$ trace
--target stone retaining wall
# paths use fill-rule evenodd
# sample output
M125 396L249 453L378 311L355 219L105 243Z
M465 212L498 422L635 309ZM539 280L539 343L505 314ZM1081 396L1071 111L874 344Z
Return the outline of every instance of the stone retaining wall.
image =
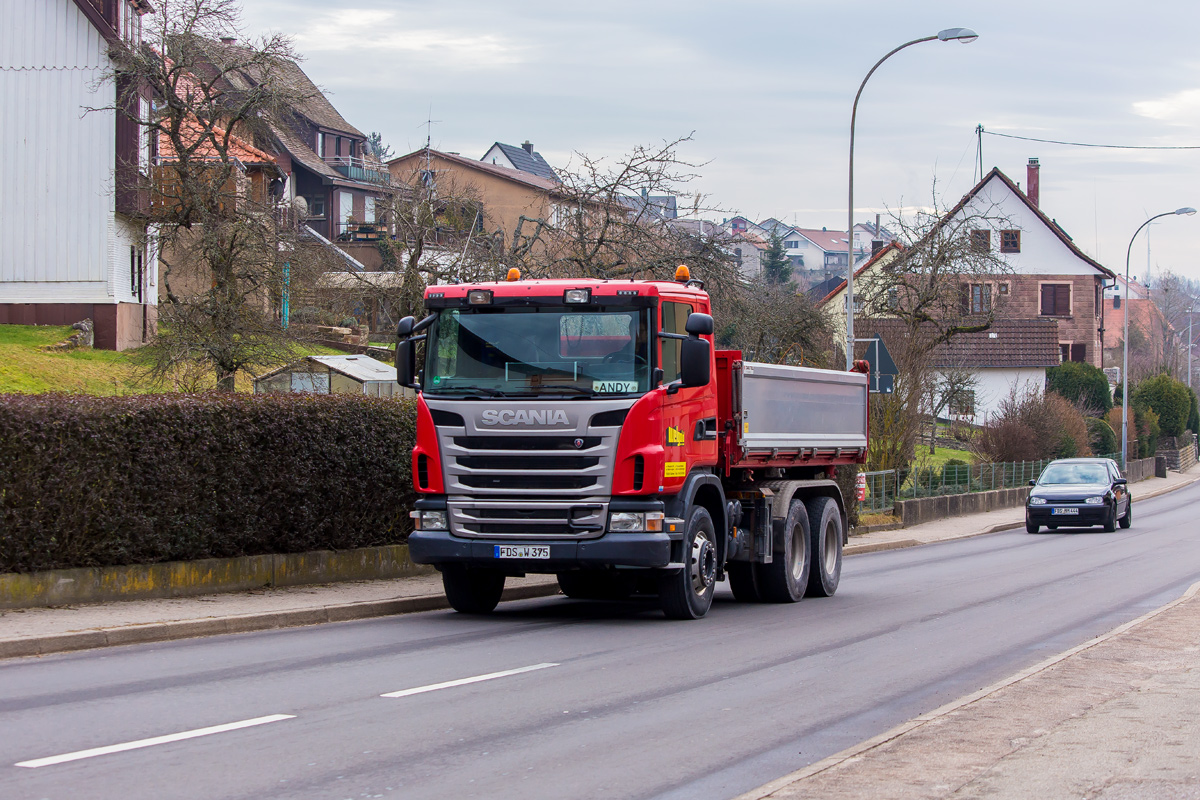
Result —
M0 609L54 606L81 603L185 596L249 590L272 586L291 586L404 577L433 572L433 567L414 564L409 557L407 544L341 551L315 551L297 554L252 556L226 559L209 559L131 566L53 570L28 574L0 574Z

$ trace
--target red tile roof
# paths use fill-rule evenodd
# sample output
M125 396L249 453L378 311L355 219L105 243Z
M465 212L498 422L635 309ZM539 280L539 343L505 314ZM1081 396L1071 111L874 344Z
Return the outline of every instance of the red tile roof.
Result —
M203 160L220 160L221 156L208 137L208 132L202 124L194 118L187 118L181 127L180 136L188 146L199 142L199 146L191 153L191 158ZM276 164L276 159L272 156L232 134L229 139L228 154L245 164ZM158 139L158 152L160 159L168 161L176 160L177 155L170 137L160 132ZM218 141L225 136L225 130L213 127L211 133Z
M1024 319L1009 319L995 320L989 329L981 332L959 334L933 351L933 367L938 368L1039 368L1055 366L1060 363L1060 354L1057 319L1046 317ZM855 322L855 334L869 338L878 334L893 353L900 347L899 340L907 335L907 323L898 319L862 319Z
M454 154L433 150L429 150L430 155L465 167L494 175L514 182L523 184L543 191L552 192L560 188L559 183L529 173L495 164L479 161ZM388 166L412 157L425 154L423 149L387 161Z

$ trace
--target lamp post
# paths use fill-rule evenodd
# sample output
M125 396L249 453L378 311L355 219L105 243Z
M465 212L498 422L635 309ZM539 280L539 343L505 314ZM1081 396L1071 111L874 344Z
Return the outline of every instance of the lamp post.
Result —
M854 269L853 235L854 221L853 181L854 173L854 134L858 102L866 83L882 63L901 50L913 45L934 40L945 41L958 41L964 45L974 41L979 37L973 30L966 28L950 28L941 31L934 35L916 39L898 46L879 59L864 78L858 89L853 104L850 131L849 164L849 190L847 240L847 312L846 361L847 371L853 367L854 355L854 293L853 289Z
M1127 470L1128 440L1128 412L1130 401L1128 393L1128 348L1130 307L1129 306L1129 281L1130 257L1132 245L1138 233L1156 219L1172 215L1196 215L1196 208L1184 207L1171 212L1165 212L1154 216L1146 220L1135 232L1129 243L1126 260L1123 335L1122 394L1122 447L1121 451L1122 461L1122 470Z
M1190 389L1194 389L1192 378L1192 351L1194 339L1193 338L1193 316L1196 310L1194 304L1188 311L1189 318L1188 347L1188 379L1187 384Z

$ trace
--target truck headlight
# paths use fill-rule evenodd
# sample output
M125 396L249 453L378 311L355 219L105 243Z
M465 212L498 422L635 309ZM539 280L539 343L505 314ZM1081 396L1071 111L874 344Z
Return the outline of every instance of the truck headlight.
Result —
M1104 503L1106 498L1102 496L1097 496L1095 497L1090 497L1085 500L1085 503L1091 505L1099 505Z
M662 530L664 516L663 512L612 512L610 515L608 528L610 532L658 532Z
M448 530L446 511L440 510L412 510L409 515L414 521L414 526L415 530L423 531L428 530Z
M1039 497L1032 497L1028 500L1029 505L1045 505L1047 501L1045 498Z

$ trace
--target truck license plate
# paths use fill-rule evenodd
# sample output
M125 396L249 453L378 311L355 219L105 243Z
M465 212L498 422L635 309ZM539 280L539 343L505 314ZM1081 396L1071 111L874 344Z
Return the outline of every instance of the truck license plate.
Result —
M1078 515L1080 509L1073 507L1052 508L1052 515Z
M494 545L494 558L532 559L550 559L550 547L546 545L537 546L525 545Z

